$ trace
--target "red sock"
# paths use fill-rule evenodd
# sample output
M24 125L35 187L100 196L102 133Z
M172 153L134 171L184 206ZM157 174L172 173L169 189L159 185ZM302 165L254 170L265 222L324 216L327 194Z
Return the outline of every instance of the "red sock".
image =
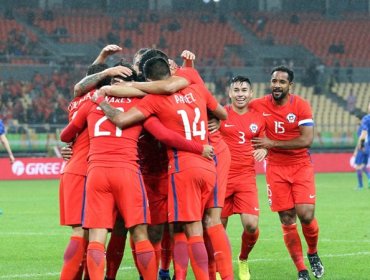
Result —
M208 258L208 263L209 279L211 280L215 280L216 278L216 270L217 272L216 264L214 256L214 250L212 246L211 240L209 238L209 234L208 236L207 231L204 231L203 234L204 241L207 252Z
M311 222L310 224L303 224L302 222L302 231L303 233L308 246L308 254L312 254L317 252L318 237L319 233L319 229L318 224L316 219L314 218Z
M257 230L253 233L249 233L248 231L244 230L241 238L242 240L241 247L241 251L239 257L240 260L247 260L250 253L258 239L259 235L259 230L257 227Z
M298 271L305 270L306 268L303 257L301 241L297 230L297 225L295 224L291 224L293 225L282 225L283 235L285 244L294 263Z
M140 274L140 271L138 266L136 252L135 248L135 244L132 237L130 235L130 244L132 255L134 261L135 267L136 267L139 274Z
M144 279L153 280L157 279L157 271L156 260L154 250L152 245L149 240L144 240L135 243L135 249L138 267L139 267L140 274Z
M124 254L124 250L126 241L126 235L123 236L112 233L109 242L107 249L106 256L106 263L107 261L106 270L106 277L108 278L115 279Z
M100 280L104 278L105 260L105 248L104 244L97 242L90 242L87 249L87 264L89 272L90 279L93 280Z
M192 236L188 238L188 248L189 256L194 275L197 280L208 280L209 278L208 267L208 259L207 252L205 246L204 241L202 236Z
M172 250L173 244L171 240L171 237L169 233L168 228L165 228L162 239L161 244L161 259L160 268L163 270L169 270L172 257Z
M222 224L219 224L214 226L207 228L207 233L211 241L214 252L214 258L216 263L217 269L220 274L222 279L232 279L233 277L232 255L230 243L228 237L224 228Z
M188 241L186 236L185 233L175 233L174 236L173 258L174 268L174 273L176 276L176 280L182 280L186 279L188 263L189 262L188 247Z
M152 242L152 247L153 245L156 261L156 267L158 271L159 265L159 264L161 256L161 243L160 241L158 242L153 244Z
M82 275L83 269L83 260L86 250L87 240L82 237L72 236L64 254L64 263L62 268L61 275L60 279L63 280L74 279L80 274L80 280Z

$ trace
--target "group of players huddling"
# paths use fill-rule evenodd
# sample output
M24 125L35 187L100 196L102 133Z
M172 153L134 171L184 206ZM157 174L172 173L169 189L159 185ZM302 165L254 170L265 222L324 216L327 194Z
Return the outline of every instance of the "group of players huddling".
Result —
M109 68L104 62L108 56L121 51L119 46L107 45L89 68L87 75L75 87L75 97L69 105L69 123L61 134L61 140L70 144L61 151L68 161L60 179L60 224L72 227L72 234L64 255L64 262L60 279L66 280L79 279L115 279L123 256L128 231L132 253L140 278L147 280L170 279L169 264L173 261L173 279L179 280L186 279L189 260L196 279L234 279L231 247L225 230L229 216L239 213L243 229L239 259L238 279L252 279L247 258L258 239L259 204L256 183L255 161L267 160L266 177L269 203L272 211L278 212L282 226L284 241L298 272L298 280L310 279L304 260L301 243L295 219L299 218L308 248L307 256L314 276L320 279L325 271L317 252L319 227L314 216L316 196L313 169L307 149L313 141L313 120L310 105L304 100L290 92L294 77L293 71L284 66L274 68L271 73L271 94L252 100L253 92L251 82L247 76L236 76L230 81L229 96L232 104L222 107L207 89L202 79L194 67L195 55L189 51L182 51L183 66L179 67L161 51L156 49L141 49L135 54L133 65L121 61ZM110 237L107 249L105 245L109 231Z

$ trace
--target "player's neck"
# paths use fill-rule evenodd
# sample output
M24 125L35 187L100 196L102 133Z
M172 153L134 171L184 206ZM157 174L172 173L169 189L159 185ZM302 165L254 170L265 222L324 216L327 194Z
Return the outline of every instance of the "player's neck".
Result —
M245 107L239 108L235 106L232 104L232 107L235 112L240 115L242 115L248 112L248 106L246 105Z

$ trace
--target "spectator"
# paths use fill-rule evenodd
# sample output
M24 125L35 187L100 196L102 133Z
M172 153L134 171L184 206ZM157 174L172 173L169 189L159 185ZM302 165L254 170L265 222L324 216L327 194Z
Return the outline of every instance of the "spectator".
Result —
M349 112L353 112L355 110L356 106L357 99L353 92L353 90L351 90L348 97L347 98L347 109Z

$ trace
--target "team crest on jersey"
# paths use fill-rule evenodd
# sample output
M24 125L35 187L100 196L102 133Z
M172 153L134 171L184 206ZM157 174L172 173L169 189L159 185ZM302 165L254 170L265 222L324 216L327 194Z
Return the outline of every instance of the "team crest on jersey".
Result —
M256 133L258 129L258 125L254 123L252 123L249 128L250 128L250 130L252 133Z
M287 118L288 122L290 123L294 123L296 119L296 115L292 114L294 113L289 113L286 118Z

